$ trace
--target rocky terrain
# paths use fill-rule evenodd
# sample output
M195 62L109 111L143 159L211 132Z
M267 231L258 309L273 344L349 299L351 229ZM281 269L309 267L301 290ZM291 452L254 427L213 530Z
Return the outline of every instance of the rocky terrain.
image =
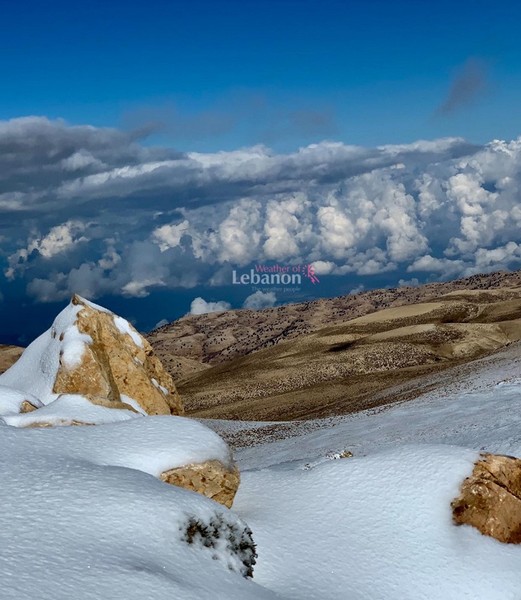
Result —
M446 294L460 290L515 288L521 286L521 271L476 275L463 279L414 287L405 287L373 290L357 294L287 305L255 311L243 309L185 317L152 331L147 337L159 358L175 379L188 377L213 365L227 362L231 360L278 344L318 330L327 326L344 323L348 320L387 308L430 301Z
M376 290L359 294L256 311L240 310L186 317L152 332L148 337L157 354L174 377L188 413L199 417L249 420L282 421L317 418L354 412L412 398L424 391L433 375L495 351L521 338L521 272L478 275L457 281L393 289Z
M425 389L427 379L434 374L492 352L521 339L521 288L452 292L434 301L386 309L318 330L213 367L180 381L179 388L188 412L195 415L213 418L278 421L324 417L354 412L412 398Z

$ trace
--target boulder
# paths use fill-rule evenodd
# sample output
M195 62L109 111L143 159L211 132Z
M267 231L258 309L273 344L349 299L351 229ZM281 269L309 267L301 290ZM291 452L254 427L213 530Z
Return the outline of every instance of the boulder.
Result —
M171 376L165 371L150 345L128 322L112 313L85 300L75 294L72 299L72 305L80 308L76 317L75 325L80 336L87 340L84 344L80 359L71 367L60 352L59 366L52 390L54 394L81 394L93 403L113 408L121 408L133 410L150 415L169 414L179 415L183 413L182 403ZM64 340L66 333L54 331L50 335L59 336L59 342Z
M160 479L165 482L174 485L199 493L231 509L231 507L240 482L240 476L237 468L234 464L231 468L226 467L220 461L212 460L203 463L187 465L169 470L164 472L160 475Z
M474 467L472 474L465 479L461 487L460 494L452 503L453 519L456 525L468 524L476 528L483 534L492 537L501 542L516 544L521 544L521 459L514 457L490 454L483 454Z

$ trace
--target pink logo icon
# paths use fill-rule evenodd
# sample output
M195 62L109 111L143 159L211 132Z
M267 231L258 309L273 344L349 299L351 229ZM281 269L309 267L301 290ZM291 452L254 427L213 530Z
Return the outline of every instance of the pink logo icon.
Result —
M312 264L309 264L304 266L304 275L314 284L319 283L319 280L315 273L315 270Z

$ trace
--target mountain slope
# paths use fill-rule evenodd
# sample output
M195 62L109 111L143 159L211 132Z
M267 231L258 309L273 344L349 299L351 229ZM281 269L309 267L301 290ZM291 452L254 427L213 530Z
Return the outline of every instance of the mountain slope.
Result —
M245 309L200 315L190 315L150 332L147 337L158 356L175 380L193 375L211 365L220 364L313 332L330 325L340 324L352 319L387 308L429 301L459 290L502 289L521 287L521 271L513 272L500 272L474 276L454 281L429 284L417 287L406 287L374 290L357 294L287 305L255 311ZM509 297L505 291L505 300Z
M301 418L321 417L356 412L413 397L424 389L429 376L453 366L467 362L521 340L521 287L493 290L456 291L442 296L435 301L386 309L318 330L213 367L181 380L178 387L188 412L201 417L280 421Z

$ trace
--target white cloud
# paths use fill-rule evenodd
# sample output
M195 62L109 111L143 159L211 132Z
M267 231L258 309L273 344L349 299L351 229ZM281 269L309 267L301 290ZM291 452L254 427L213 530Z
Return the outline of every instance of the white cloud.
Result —
M420 281L416 278L412 278L407 280L405 279L399 279L398 283L398 287L416 287L420 285Z
M364 291L365 287L363 284L359 284L358 286L352 289L348 292L350 296L351 295L355 295L360 293Z
M162 252L175 247L179 246L181 239L189 227L189 222L185 220L178 224L169 224L161 226L155 229L152 234L152 238L159 246Z
M268 308L274 306L277 300L276 294L273 292L263 292L259 290L248 296L245 300L243 304L243 308L255 310L259 310L264 308Z
M36 253L45 259L50 259L73 248L78 244L88 241L88 238L81 234L86 230L87 224L76 220L70 220L59 225L52 227L46 236L41 236L33 233L27 243L27 247L19 249L8 257L9 267L6 272L7 278L12 279L15 275L17 270L23 270L25 264L33 253Z
M318 260L311 263L317 275L327 275L332 273L336 267L335 262Z
M72 127L63 122L33 117L0 122L0 211L3 237L0 256L7 278L21 278L32 296L40 300L61 299L73 291L87 291L92 298L104 294L144 297L156 286L172 288L230 284L232 268L270 261L291 264L313 263L317 274L370 276L395 271L397 283L407 273L426 273L439 278L519 264L521 237L521 140L494 141L478 149L456 138L373 148L352 147L338 142L320 142L287 154L277 154L262 145L228 152L181 154L167 149L144 147L127 134L111 129Z
M407 272L424 272L448 275L455 275L462 272L465 267L465 263L461 260L452 260L445 258L437 258L430 255L424 255L416 260L407 268Z
M205 301L202 297L196 297L192 302L190 308L190 314L194 315L198 315L217 312L221 312L226 311L231 309L231 305L227 302L223 301L213 302L209 302Z

